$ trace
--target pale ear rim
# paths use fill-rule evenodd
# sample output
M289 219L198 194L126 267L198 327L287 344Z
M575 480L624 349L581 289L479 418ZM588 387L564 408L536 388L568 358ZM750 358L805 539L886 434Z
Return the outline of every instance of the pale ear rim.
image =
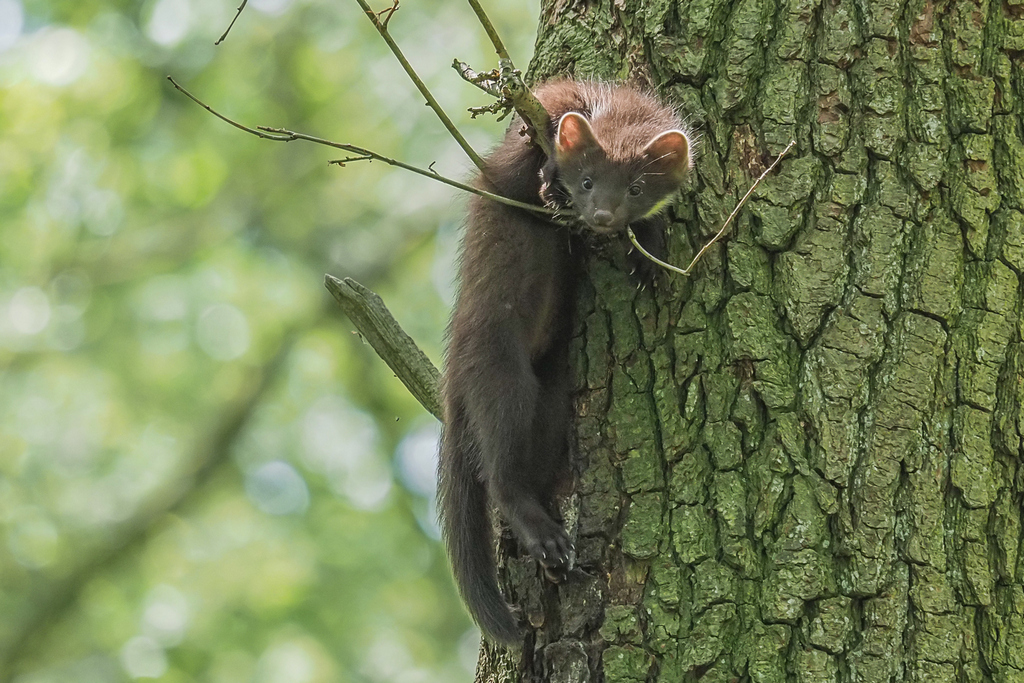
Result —
M678 129L671 129L660 133L650 140L643 150L645 154L660 141L670 136L674 137L679 136L682 140L683 144L678 146L677 151L681 152L685 159L686 163L685 165L686 169L691 169L693 165L692 152L692 142L690 137L685 130Z
M579 112L572 111L564 113L559 120L555 137L555 149L557 154L564 155L578 152L581 147L589 147L598 145L588 119ZM579 139L572 141L566 139L565 131L563 127L568 119L577 122L573 125L578 126Z
M681 182L685 179L693 167L692 140L685 130L677 129L671 129L654 136L643 149L643 154L648 156L655 155L659 159L666 159L665 163L671 167L671 174ZM657 148L668 145L668 150L664 151ZM683 157L669 159L670 155ZM678 140L665 141L669 138L678 138Z

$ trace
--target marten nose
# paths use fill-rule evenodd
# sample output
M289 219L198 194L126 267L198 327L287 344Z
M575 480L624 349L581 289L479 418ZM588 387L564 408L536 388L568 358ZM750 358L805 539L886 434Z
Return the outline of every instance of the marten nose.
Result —
M596 210L593 215L593 223L597 226L605 227L611 225L614 219L614 215L611 211L605 210Z

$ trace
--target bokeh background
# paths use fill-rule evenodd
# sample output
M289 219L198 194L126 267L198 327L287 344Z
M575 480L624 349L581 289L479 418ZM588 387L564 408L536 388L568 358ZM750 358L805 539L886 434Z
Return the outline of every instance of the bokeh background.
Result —
M479 638L458 602L438 537L433 502L437 425L366 346L323 289L323 273L353 277L380 293L397 318L437 364L454 287L454 259L465 198L441 184L377 163L328 166L338 152L309 144L265 142L227 126L172 89L168 73L213 107L249 125L273 125L356 144L463 179L472 175L468 161L433 116L355 3L347 0L251 0L224 44L213 44L233 16L238 0L0 0L0 681L97 683L133 680L292 683L329 681L448 682L471 680ZM506 124L464 113L487 99L450 70L455 56L481 69L493 67L493 53L467 5L445 0L406 0L389 25L407 55L476 148L482 151L499 138ZM528 64L537 18L537 1L487 3L518 65Z

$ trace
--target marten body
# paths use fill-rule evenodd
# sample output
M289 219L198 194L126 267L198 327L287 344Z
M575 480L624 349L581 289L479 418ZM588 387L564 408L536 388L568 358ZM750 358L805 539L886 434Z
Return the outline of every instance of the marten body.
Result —
M541 563L550 577L567 570L572 546L564 528L549 512L554 485L568 472L568 444L571 409L568 351L582 244L578 235L538 214L475 196L471 201L462 255L460 293L453 313L442 389L445 423L441 441L439 508L457 585L472 615L490 640L508 645L521 641L517 623L497 588L488 509L493 501L523 548ZM630 224L648 250L661 251L664 225L657 214L678 189L691 164L689 138L675 112L652 97L629 87L566 80L544 84L534 91L550 115L556 153L550 160L521 133L522 122L514 122L500 145L488 157L479 187L528 204L571 205L588 230L601 234L623 233Z

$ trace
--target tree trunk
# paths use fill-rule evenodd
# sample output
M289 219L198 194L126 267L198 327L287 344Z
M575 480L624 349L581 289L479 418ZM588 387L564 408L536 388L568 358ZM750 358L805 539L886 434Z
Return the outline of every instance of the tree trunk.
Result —
M1024 357L1021 273L1024 261L1024 1L899 3L889 0L710 0L585 2L545 1L532 78L561 73L645 81L688 115L701 134L696 176L675 211L670 260L683 266L721 224L745 190L792 138L798 146L757 192L728 235L688 278L665 272L652 290L638 291L623 267L625 246L588 256L588 280L580 294L577 415L578 479L564 510L578 550L578 570L561 586L546 584L529 558L503 557L505 589L535 628L521 654L483 650L477 681L635 682L724 681L1024 681L1024 558L1018 562L1022 536Z

